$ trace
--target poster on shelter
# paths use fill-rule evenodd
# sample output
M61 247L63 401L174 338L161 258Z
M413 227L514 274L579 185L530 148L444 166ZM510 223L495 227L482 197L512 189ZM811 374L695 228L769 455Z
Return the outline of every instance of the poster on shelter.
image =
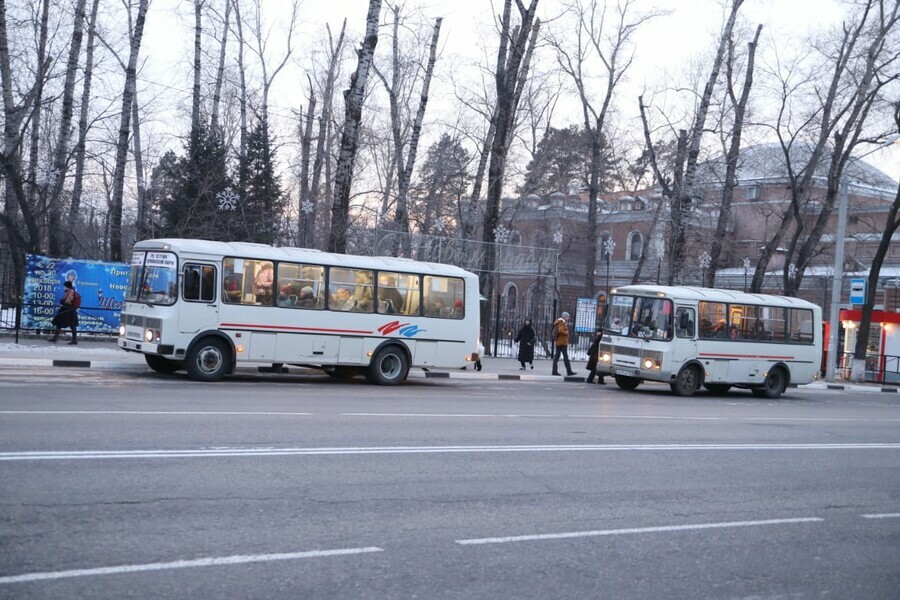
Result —
M575 331L579 333L593 333L596 327L597 309L597 300L594 298L578 298L576 308Z
M60 303L63 293L63 283L69 279L82 298L78 313L79 331L114 332L118 330L121 310L127 288L129 269L127 264L70 258L63 259L29 254L26 258L26 271L22 318L22 328L53 329L51 321Z

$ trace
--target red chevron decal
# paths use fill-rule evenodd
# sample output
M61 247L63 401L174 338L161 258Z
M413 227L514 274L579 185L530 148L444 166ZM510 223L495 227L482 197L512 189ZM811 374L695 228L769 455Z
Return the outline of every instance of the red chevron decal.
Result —
M392 321L378 328L378 329L383 335L387 335L401 328L409 323L402 323L402 324L398 321Z

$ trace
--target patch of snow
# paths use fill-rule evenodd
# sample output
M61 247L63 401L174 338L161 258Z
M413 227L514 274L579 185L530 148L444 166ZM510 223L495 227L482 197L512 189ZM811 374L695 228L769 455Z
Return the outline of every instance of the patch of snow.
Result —
M117 348L99 348L93 347L85 348L73 347L67 346L68 338L64 338L61 342L54 344L48 343L45 339L37 340L33 343L23 343L19 344L11 343L0 343L0 354L6 353L27 354L34 354L38 355L43 354L75 353L89 351L92 355L99 354L121 357L123 355L123 351Z

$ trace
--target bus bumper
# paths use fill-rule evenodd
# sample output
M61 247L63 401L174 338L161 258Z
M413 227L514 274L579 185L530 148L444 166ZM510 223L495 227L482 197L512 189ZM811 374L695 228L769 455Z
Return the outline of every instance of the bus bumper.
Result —
M118 345L121 349L131 352L137 352L145 354L165 355L174 355L174 348L172 345L158 344L123 338L119 338Z

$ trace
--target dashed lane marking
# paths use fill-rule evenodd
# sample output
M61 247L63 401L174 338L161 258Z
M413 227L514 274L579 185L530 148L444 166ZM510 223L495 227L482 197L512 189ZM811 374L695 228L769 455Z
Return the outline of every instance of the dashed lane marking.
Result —
M863 518L872 519L900 518L900 513L887 513L885 514L867 514L861 515Z
M286 553L250 555L240 555L221 557L211 557L189 560L129 565L60 571L31 573L12 576L0 577L0 584L22 583L69 578L179 569L278 561L352 555L379 552L384 550L377 547L354 548Z
M672 532L762 526L820 522L825 519L815 517L805 518L777 519L751 521L744 521L667 526L570 532L512 536L455 540L458 545L480 545L545 540L552 540L650 533Z

